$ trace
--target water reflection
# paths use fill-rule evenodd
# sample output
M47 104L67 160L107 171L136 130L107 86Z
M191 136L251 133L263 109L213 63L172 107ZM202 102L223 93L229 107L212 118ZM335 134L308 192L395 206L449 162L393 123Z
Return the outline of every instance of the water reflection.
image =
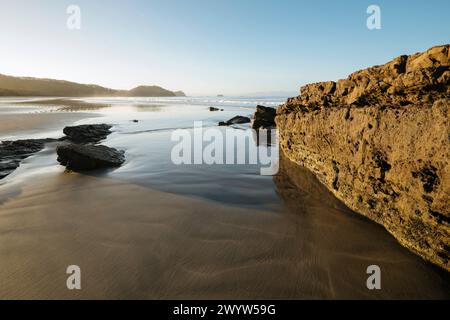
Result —
M308 292L321 291L329 297L352 298L450 298L450 278L448 273L427 263L398 244L396 240L381 227L348 209L337 199L307 170L293 163L282 156L280 163L280 173L273 179L278 194L282 200L292 221L298 231L298 236L292 240L303 255L302 260L297 262L302 273L309 275L302 285ZM366 288L366 268L370 265L379 265L382 271L382 290L372 292Z
M138 112L161 112L165 111L166 107L165 109L164 106L160 105L154 105L136 104L138 105L133 105L133 109Z
M24 106L30 105L39 107L42 106L49 107L53 109L53 111L60 112L77 112L94 111L110 107L111 105L103 103L89 103L82 100L72 99L47 99L45 100L36 100L24 101L16 102L16 104Z

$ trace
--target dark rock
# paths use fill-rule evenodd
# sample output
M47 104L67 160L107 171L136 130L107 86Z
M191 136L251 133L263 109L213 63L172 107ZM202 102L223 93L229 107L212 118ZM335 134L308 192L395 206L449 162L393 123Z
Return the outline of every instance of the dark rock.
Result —
M137 120L132 120L132 122L136 123L140 122Z
M17 168L20 163L19 161L15 161L11 160L13 161L3 162L5 163L0 163L0 172L8 171L11 170L11 171Z
M247 117L241 116L237 116L225 122L219 122L219 126L229 126L235 124L241 124L250 123L251 121L251 119Z
M43 148L45 143L48 142L55 141L51 139L29 139L27 140L7 141L3 141L0 145L0 159L11 156L28 155L39 151Z
M4 163L0 163L0 179L1 179L12 173L20 164L20 160L16 161L12 160L14 161L9 161Z
M259 105L258 104L256 113L254 115L254 120L252 126L252 128L257 130L261 128L264 129L268 129L275 128L276 126L275 121L276 113L276 109Z
M101 145L89 145L65 144L57 147L58 161L69 169L76 171L81 171L112 167L119 167L125 161L124 152L108 147Z
M55 139L30 139L26 140L8 141L3 141L0 145L0 179L5 177L14 171L20 164L22 160L39 151L44 148L45 143L56 141Z
M77 143L93 143L98 142L106 138L111 132L110 130L112 126L105 124L94 124L92 125L83 125L77 126L65 127L63 131L68 138L70 140Z
M209 111L213 112L218 111L219 111L219 108L213 107L209 107Z

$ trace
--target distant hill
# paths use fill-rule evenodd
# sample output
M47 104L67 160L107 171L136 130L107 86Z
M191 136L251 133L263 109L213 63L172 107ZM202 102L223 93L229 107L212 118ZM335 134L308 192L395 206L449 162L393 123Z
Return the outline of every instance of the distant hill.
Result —
M174 92L167 90L158 86L139 86L133 89L132 89L127 92L126 93L127 96L138 97L151 97L153 96L164 97L177 96Z
M136 97L140 96L145 97L165 97L186 96L182 91L173 92L158 86L140 86L130 90L117 90L90 84L82 84L61 80L46 79L26 77L15 77L0 74L0 96L32 96L77 97L100 96L121 96Z
M174 92L177 97L184 97L187 95L182 91L176 91Z

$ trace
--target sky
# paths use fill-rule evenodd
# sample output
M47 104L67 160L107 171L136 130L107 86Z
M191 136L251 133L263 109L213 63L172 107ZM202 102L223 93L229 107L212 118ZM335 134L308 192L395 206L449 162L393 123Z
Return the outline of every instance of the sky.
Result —
M117 89L130 89L139 85L159 85L171 90L182 90L191 95L266 95L298 92L300 86L312 82L340 79L357 70L377 64L382 64L401 54L411 54L436 45L450 43L450 0L335 0L141 0L70 0L0 0L0 73L17 76L29 76L68 80L83 83L93 83ZM368 17L367 8L371 5L378 5L381 10L381 30L368 30L366 22ZM78 5L81 13L81 29L70 30L67 26L69 5Z

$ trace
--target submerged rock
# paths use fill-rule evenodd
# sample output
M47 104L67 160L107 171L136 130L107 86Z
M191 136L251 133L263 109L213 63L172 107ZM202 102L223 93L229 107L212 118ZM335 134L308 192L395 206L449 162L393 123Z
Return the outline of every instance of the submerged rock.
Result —
M0 142L0 179L5 177L14 171L20 164L22 160L43 149L46 143L56 141L55 139L29 139L25 140L7 141Z
M57 146L58 161L69 169L75 171L84 171L104 168L121 166L125 162L124 152L116 149L101 145L90 145L68 144Z
M225 122L219 122L219 126L229 126L235 124L241 124L250 123L251 121L251 119L247 117L241 116L237 116Z
M10 160L12 161L4 162L0 162L0 179L1 179L7 176L13 172L16 168L20 166L20 160Z
M45 143L55 141L57 141L53 139L26 139L28 140L3 141L0 145L0 157L2 158L10 156L29 155L39 151L43 148Z
M275 119L276 113L276 109L259 105L257 107L257 111L255 112L253 121L252 128L256 130L261 129L272 129L276 127Z
M293 161L310 169L322 183L350 208L383 225L403 245L422 257L450 271L450 208L449 204L450 176L450 154L448 114L450 103L450 44L432 48L426 52L408 56L402 56L384 65L356 72L344 80L307 85L301 89L301 96L290 99L278 109L276 121L280 136L280 146L285 155Z
M67 138L72 141L78 143L93 143L98 142L106 138L109 134L113 133L109 130L113 127L106 124L93 124L89 125L85 125L73 126L65 127L63 131Z

